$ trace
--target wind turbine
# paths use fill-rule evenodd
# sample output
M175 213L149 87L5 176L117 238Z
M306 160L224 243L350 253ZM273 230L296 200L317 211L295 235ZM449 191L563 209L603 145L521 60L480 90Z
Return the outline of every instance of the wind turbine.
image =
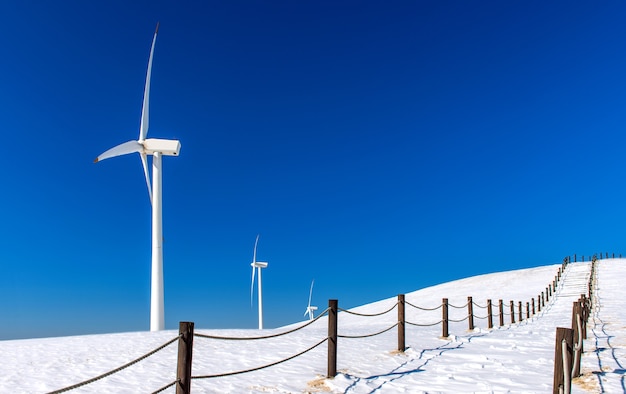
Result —
M253 256L253 260L251 264L252 270L251 293L250 291L251 300L251 304L252 304L254 284L255 275L255 271L258 270L258 298L259 330L263 329L263 320L262 297L262 281L261 277L262 269L268 266L268 262L257 262L256 259L257 246L259 238L259 235L257 235L254 248Z
M152 207L152 248L150 330L155 331L164 330L164 301L163 278L162 221L162 156L178 156L181 145L178 140L154 139L147 139L149 120L149 100L151 72L154 50L159 26L158 22L152 42L148 64L144 93L139 136L138 140L129 141L116 146L106 151L96 158L94 162L98 162L109 158L132 153L139 153L142 163ZM150 183L147 156L152 155L152 184Z
M314 280L312 280L307 308L304 313L304 316L309 315L309 320L313 320L314 316L314 311L315 311L319 308L316 306L311 306L312 293L314 282Z

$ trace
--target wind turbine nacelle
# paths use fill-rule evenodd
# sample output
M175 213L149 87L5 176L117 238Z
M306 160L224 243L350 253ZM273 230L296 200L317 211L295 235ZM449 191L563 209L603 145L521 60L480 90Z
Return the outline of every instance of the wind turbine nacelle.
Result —
M153 154L157 152L163 155L172 156L178 156L181 146L180 141L176 140L156 139L147 139L143 141L144 151L147 154Z
M318 310L318 307L317 306L312 306L308 308L312 311L314 311Z
M266 262L253 262L251 265L254 267L262 268L266 268L268 265L268 263Z

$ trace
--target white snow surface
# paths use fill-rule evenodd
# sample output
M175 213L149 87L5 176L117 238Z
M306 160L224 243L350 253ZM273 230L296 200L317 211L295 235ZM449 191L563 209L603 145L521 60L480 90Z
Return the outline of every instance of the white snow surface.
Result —
M467 296L473 296L476 329L468 331L468 320L449 324L450 337L442 338L442 324L424 327L406 324L406 352L397 352L397 331L395 327L379 335L363 338L344 338L381 332L397 323L397 309L374 317L353 314L376 314L392 308L398 299L394 297L338 313L338 333L337 377L327 379L327 342L323 343L309 352L283 363L253 372L231 376L192 380L192 392L231 393L419 393L423 392L478 393L506 392L545 393L552 391L556 327L570 327L572 303L587 291L591 265L587 262L569 264L556 291L540 312L526 320L526 302L537 298L555 278L560 264L472 277L427 288L406 294L406 302L424 308L437 308L444 297L450 299L450 319L459 320L467 316ZM177 330L35 339L0 341L0 393L44 393L70 386L114 369L136 359L178 336ZM582 362L583 376L574 381L572 393L600 392L613 393L625 392L624 377L626 370L626 286L626 259L598 260L596 287ZM312 346L326 338L328 330L326 316L302 329L276 338L247 341L194 338L192 376L220 374L250 369L283 360ZM73 393L151 393L176 380L177 342L119 372L68 392ZM284 332L305 324L305 322L270 330L209 330L196 328L196 333L232 337L252 337ZM406 305L406 322L421 324L435 323L441 320L441 309L424 311ZM487 329L486 308L487 299L493 299L494 329ZM498 299L504 300L504 326L499 326ZM510 324L510 300L515 301L516 323ZM518 320L518 301L523 301L523 321ZM171 387L162 392L174 394L175 388Z

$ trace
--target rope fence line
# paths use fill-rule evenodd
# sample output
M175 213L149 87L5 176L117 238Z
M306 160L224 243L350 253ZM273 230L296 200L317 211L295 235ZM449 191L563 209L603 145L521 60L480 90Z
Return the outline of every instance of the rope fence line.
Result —
M426 308L417 306L407 301L405 301L405 304L410 306L416 309L424 311L434 311L439 309L443 307L442 306L441 303L439 306L432 308Z
M321 312L317 317L303 325L288 331L264 336L250 337L231 337L211 335L204 334L194 333L194 337L198 337L207 339L228 340L240 341L249 340L257 340L274 338L286 335L300 330L314 323L322 317L328 313L329 309L328 307L327 309Z
M149 357L175 342L180 338L180 335L162 345L146 354L119 367L115 369L82 382L57 390L47 393L50 394L56 394L61 393L75 389L91 383L119 372Z
M381 331L372 334L356 335L348 336L350 335L338 335L339 338L355 339L371 337L379 335L391 330L392 329L398 326L401 323L397 323Z
M473 305L477 307L482 309L486 309L487 307L487 305L483 306L478 304L479 303L473 302Z
M327 337L319 342L303 351L284 359L268 364L258 367L233 372L229 372L220 374L207 375L191 376L191 379L208 379L221 377L232 376L256 371L271 367L288 361L300 356L310 351L319 346L330 339Z
M169 388L175 385L180 382L180 379L177 379L172 382L168 384L153 392L152 394L157 394L164 391Z
M413 326L422 327L428 327L438 325L442 323L444 321L440 320L438 322L427 324L422 324L414 323L409 321L405 321L405 323Z
M377 313L370 314L360 313L340 308L338 308L338 310L349 314L364 317L374 317L383 315L390 312L395 309L398 305L398 303L395 303L392 307L384 311Z
M449 307L457 309L462 309L466 308L469 304L470 303L467 303L461 306L456 306L452 304L448 304Z

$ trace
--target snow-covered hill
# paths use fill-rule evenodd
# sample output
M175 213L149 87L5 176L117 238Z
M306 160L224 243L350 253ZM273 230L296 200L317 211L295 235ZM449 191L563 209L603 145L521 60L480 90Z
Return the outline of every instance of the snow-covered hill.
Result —
M426 309L439 307L443 298L449 298L451 320L461 320L466 316L467 308L453 308L467 304L467 296L473 296L476 329L469 331L467 321L450 324L450 337L441 339L441 324L426 327L406 324L406 352L398 353L396 328L376 336L364 338L346 338L380 332L396 323L396 311L373 317L360 316L382 312L394 307L395 297L339 313L338 374L334 379L326 379L328 347L324 344L297 358L263 370L229 377L192 380L192 392L216 392L220 393L267 392L290 393L314 392L353 393L389 392L551 392L552 384L555 328L570 326L572 302L585 292L590 273L590 263L573 263L568 265L555 294L542 310L529 319L511 324L507 314L504 327L498 327L498 316L494 317L494 330L487 329L485 302L491 298L496 315L499 298L504 301L506 314L510 301L522 301L524 318L526 314L526 302L537 298L553 280L560 265L556 265L477 276L419 290L406 295L406 302ZM6 341L0 342L0 393L44 393L77 383L113 369L147 353L177 336L177 331L163 331ZM626 319L623 314L625 301L626 259L607 259L599 261L597 269L597 300L588 327L589 336L584 345L583 376L573 387L573 392L623 392L626 361ZM284 359L318 343L327 336L327 321L324 317L309 326L286 336L256 341L228 341L195 337L192 375L209 375L249 369ZM151 393L175 379L177 348L176 343L118 373L72 391L78 393ZM437 323L441 318L441 309L426 311L406 306L406 321L416 324ZM234 337L261 335L258 330L205 330L196 328L196 333ZM285 331L298 325L263 331L263 335Z

